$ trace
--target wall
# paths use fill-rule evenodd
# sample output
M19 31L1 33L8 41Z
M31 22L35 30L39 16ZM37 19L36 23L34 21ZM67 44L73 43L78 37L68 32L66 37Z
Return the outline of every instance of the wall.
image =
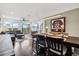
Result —
M69 33L70 36L74 36L79 37L79 9L76 9L69 11L58 14L56 15L61 15L66 17L66 32ZM50 20L54 18L53 17L51 18L50 18L46 20L45 19L46 26L48 26L49 27L48 31L50 32L51 30L50 29Z

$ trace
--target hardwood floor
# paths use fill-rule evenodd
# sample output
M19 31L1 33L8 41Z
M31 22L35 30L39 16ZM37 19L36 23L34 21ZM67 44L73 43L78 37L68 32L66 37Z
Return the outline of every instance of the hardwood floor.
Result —
M15 47L14 48L15 52L15 56L31 56L32 54L32 40L31 39L27 39L25 40L20 41L22 42L16 41L15 42Z

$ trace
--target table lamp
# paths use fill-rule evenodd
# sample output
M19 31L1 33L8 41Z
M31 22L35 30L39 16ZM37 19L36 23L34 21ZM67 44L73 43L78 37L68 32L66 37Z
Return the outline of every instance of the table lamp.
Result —
M61 29L62 39L64 37L64 33L63 30L64 26L62 24Z
M48 31L48 27L46 27L46 34Z

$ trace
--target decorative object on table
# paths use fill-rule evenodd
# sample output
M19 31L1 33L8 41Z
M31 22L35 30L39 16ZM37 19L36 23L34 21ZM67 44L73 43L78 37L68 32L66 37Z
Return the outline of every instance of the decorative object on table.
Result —
M51 31L56 32L61 32L61 26L63 26L63 32L65 32L65 17L59 17L61 18L52 19L51 22Z
M64 38L64 34L63 29L64 28L62 24L61 29L62 38Z
M46 27L46 33L48 33L48 27Z

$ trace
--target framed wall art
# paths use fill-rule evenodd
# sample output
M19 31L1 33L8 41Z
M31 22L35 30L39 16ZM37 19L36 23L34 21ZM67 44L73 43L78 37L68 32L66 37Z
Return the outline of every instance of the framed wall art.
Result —
M51 31L56 32L61 32L61 31L65 32L65 17L59 17L61 18L52 19L51 22Z

